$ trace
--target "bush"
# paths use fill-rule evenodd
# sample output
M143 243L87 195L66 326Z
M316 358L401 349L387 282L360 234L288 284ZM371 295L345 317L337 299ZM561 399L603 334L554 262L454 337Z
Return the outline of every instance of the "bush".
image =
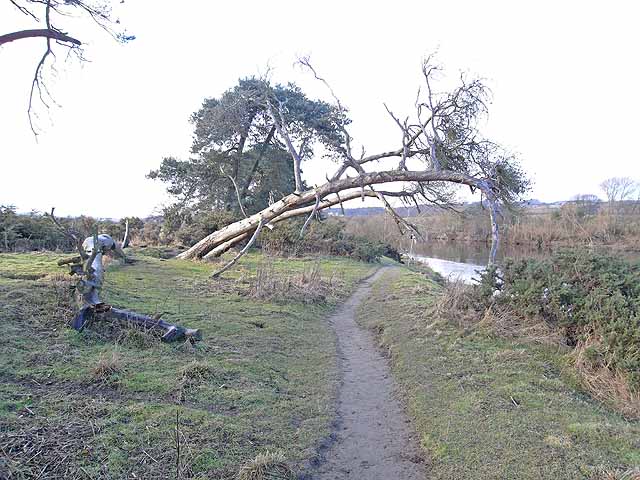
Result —
M49 217L36 211L25 214L19 214L13 206L0 206L0 251L11 252L21 252L42 250L61 251L69 252L75 250L75 244L55 226ZM78 231L83 238L89 236L96 229L101 233L108 234L120 242L124 236L126 219L122 219L117 222L107 219L98 220L82 216L73 218L58 218L59 222L67 228ZM130 238L134 238L139 235L145 225L143 221L136 217L129 217Z
M319 222L311 222L301 238L300 232L305 220L298 218L277 223L271 231L264 229L258 244L266 251L281 255L290 255L295 256L313 253L350 257L365 262L378 262L382 256L388 256L399 261L401 255L394 248L387 244L348 234L345 230L345 223L339 219L332 218Z
M240 219L237 213L223 210L197 210L186 208L182 208L178 205L174 205L164 209L164 213L161 231L159 237L160 242L165 244L176 243L184 245L193 245L208 235Z
M483 275L481 284L474 289L484 304L500 304L508 306L521 315L542 318L551 326L564 329L568 345L584 344L588 339L591 346L587 354L594 367L605 367L625 374L633 390L640 390L640 264L629 262L609 254L581 249L566 249L553 254L549 259L509 261L498 271L492 270Z

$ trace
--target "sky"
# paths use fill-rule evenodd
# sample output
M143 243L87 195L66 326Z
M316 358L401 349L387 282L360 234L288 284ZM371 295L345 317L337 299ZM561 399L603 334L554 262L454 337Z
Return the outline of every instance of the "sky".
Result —
M347 2L253 1L233 2L128 0L114 3L114 14L136 39L122 46L82 18L70 18L58 26L84 41L86 63L57 56L53 72L48 70L48 86L57 105L38 108L39 139L31 133L26 111L32 76L43 49L43 39L22 40L0 46L0 205L16 205L20 211L48 211L53 205L61 216L84 214L99 217L145 216L159 212L170 201L162 184L144 178L166 156L187 157L193 134L189 118L206 97L216 97L237 83L238 78L260 74L270 67L274 81L294 81L313 97L329 98L321 84L293 65L297 57L308 54L317 70L328 80L353 117L352 136L370 152L399 148L399 131L384 110L384 102L401 118L412 113L416 92L421 83L420 63L425 56L436 51L439 63L454 76L461 71L484 78L494 94L489 116L482 126L485 135L517 153L534 186L528 197L547 201L566 200L578 194L602 194L598 185L608 177L625 176L640 180L640 157L636 145L640 92L639 28L640 3L633 1L445 1ZM0 3L0 34L35 26L7 1ZM315 161L303 169L306 181L320 183L332 166Z

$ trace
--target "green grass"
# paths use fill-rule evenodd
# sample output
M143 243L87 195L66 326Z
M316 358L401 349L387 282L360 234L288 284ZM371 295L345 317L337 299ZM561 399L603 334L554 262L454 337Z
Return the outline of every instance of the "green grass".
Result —
M439 286L419 273L403 269L386 275L376 284L373 295L359 309L359 322L378 333L381 345L389 354L393 370L426 454L429 479L561 479L606 478L598 473L603 471L622 472L640 465L640 423L628 421L576 389L562 353L551 348L500 338L486 331L463 332L448 324L427 316L428 307L440 290Z
M135 264L124 266L114 262L107 270L104 300L113 305L148 314L164 312L163 319L203 331L204 339L194 347L189 344L164 344L139 331L94 324L80 335L66 326L73 311L69 303L68 282L50 274L64 270L54 265L60 254L0 254L0 320L4 329L0 342L0 478L10 471L15 478L176 478L176 415L178 411L182 469L181 478L232 478L243 463L268 450L281 450L294 468L315 455L317 446L329 433L334 410L332 403L336 382L335 340L324 318L355 286L358 280L371 272L372 266L344 259L325 258L320 264L324 276L334 276L336 295L324 303L308 304L283 296L272 301L254 300L248 295L258 267L264 260L260 254L247 255L236 268L217 280L209 280L212 264L158 258L137 253ZM273 259L273 270L279 274L297 274L309 269L314 260ZM97 365L115 354L118 368L106 376L94 373Z

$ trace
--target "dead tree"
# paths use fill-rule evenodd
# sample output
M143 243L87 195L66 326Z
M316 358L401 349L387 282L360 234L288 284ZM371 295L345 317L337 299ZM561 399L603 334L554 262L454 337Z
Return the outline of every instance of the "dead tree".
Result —
M184 259L210 258L221 254L236 244L250 238L254 241L261 228L298 215L313 215L318 211L347 200L365 196L377 198L396 222L400 231L420 235L416 228L395 212L388 198L398 197L408 204L426 202L442 206L450 205L450 185L461 185L481 193L483 202L487 207L492 233L492 246L489 263L494 263L499 243L499 224L501 205L511 202L528 189L528 183L515 158L495 143L482 137L477 127L478 122L487 112L489 92L481 80L467 81L463 75L457 87L447 92L436 92L434 82L441 73L429 57L423 64L422 73L425 86L419 90L413 109L414 113L402 120L389 108L386 108L400 139L399 147L388 151L367 155L363 146L360 156L353 152L354 141L348 130L347 112L329 84L318 75L308 59L300 59L300 64L326 85L340 113L341 140L332 147L332 158L337 164L337 168L324 184L303 190L300 170L302 145L295 145L287 129L287 106L278 100L266 79L260 96L272 118L278 135L294 160L295 191L259 212L216 231L201 240L178 256ZM394 160L398 163L387 169L377 169L382 161ZM402 185L399 191L380 190L379 185Z
M116 308L103 302L100 298L100 294L104 281L105 270L102 257L109 254L120 257L126 263L126 257L121 246L108 235L95 233L82 241L79 233L62 225L55 217L53 208L49 216L58 229L70 239L76 247L79 255L71 258L58 261L58 266L69 265L71 274L80 278L76 285L77 292L81 295L83 304L72 323L73 328L81 332L91 320L123 321L127 324L134 324L149 330L158 330L162 332L161 340L167 342L179 340L185 340L196 341L201 339L201 332L196 329L190 329L166 322L157 318L122 309Z

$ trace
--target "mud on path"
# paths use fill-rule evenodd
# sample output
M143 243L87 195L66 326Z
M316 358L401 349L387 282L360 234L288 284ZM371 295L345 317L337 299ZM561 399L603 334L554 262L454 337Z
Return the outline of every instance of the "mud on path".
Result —
M396 389L387 361L380 353L372 334L357 325L355 319L358 306L370 293L373 283L384 274L392 274L393 268L385 267L363 283L349 299L329 320L337 335L338 343L339 366L341 378L337 407L338 423L335 440L326 454L326 458L313 475L316 480L369 479L404 479L409 480L426 478L418 447L408 420L395 394Z

